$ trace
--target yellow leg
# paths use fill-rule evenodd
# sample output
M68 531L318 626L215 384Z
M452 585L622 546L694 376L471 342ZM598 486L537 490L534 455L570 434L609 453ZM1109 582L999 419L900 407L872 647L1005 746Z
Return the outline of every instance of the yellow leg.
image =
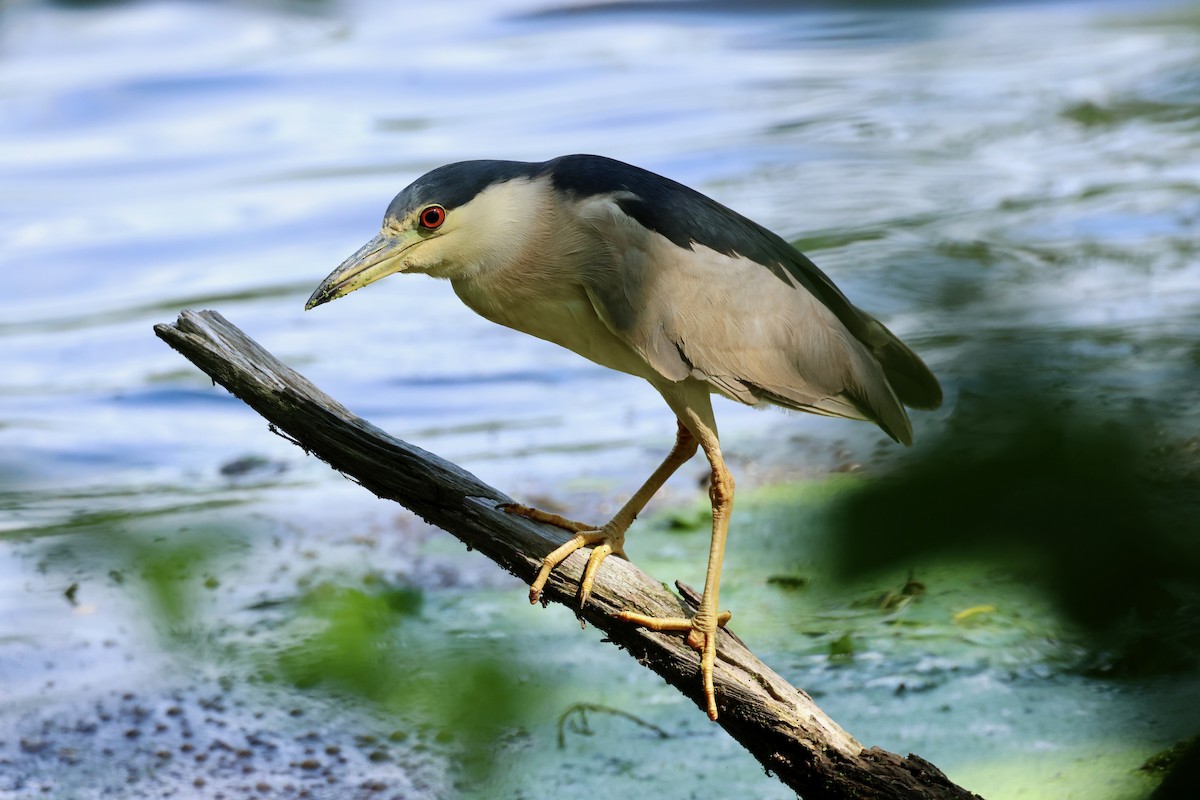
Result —
M594 548L589 557L579 588L580 608L584 606L590 596L596 573L602 561L611 554L626 558L623 548L625 533L636 517L667 480L678 468L695 454L698 444L690 428L679 420L676 441L671 451L652 475L608 523L597 528L532 508L515 504L500 506L507 512L572 531L575 535L544 558L538 574L531 585L529 595L531 604L537 602L552 570L580 547L590 546Z
M734 482L723 462L710 405L682 408L679 419L689 427L709 461L711 468L710 498L713 512L713 525L704 592L697 613L691 618L654 618L626 611L619 615L620 619L656 630L688 631L687 644L700 653L702 680L708 715L714 721L718 718L713 681L718 626L723 626L730 617L729 612L717 612L723 557L734 496Z

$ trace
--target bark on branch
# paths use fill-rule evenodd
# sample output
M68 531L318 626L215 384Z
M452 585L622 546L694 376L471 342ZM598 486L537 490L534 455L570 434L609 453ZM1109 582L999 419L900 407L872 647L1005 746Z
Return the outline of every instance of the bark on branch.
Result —
M302 447L379 496L396 501L481 552L524 581L532 581L544 556L567 537L567 533L497 511L497 504L512 500L450 462L395 438L351 413L214 311L184 311L176 323L155 325L157 335ZM913 754L905 758L878 748L864 748L818 708L806 693L792 686L766 666L730 631L721 631L714 681L722 726L778 778L808 800L947 798L979 798L949 781L939 769ZM613 615L625 608L656 616L688 616L695 610L635 566L620 559L608 559L599 574L583 619L605 632L610 640L704 709L697 654L686 645L682 636L652 632L617 621ZM553 573L543 597L572 608L585 554L578 551Z

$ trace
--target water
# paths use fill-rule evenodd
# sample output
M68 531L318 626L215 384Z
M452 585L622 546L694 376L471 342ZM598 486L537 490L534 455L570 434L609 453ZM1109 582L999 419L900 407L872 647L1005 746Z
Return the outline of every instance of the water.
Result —
M472 316L440 282L397 277L308 314L301 309L312 287L374 232L390 197L421 172L445 162L479 157L539 160L570 152L598 152L644 166L701 189L801 245L857 304L877 314L926 358L948 389L946 409L914 418L918 439L945 424L960 390L973 386L972 353L1003 344L1040 352L1046 382L1108 409L1148 398L1165 426L1194 431L1194 403L1177 402L1195 369L1200 338L1200 164L1200 17L1187 5L1045 3L889 10L869 4L793 9L784 4L579 4L465 2L423 8L368 0L327 4L8 4L0 13L0 237L6 288L0 298L0 604L0 665L22 708L47 703L45 658L60 660L54 681L90 693L120 689L122 666L96 643L116 638L138 653L120 588L84 567L47 567L47 543L117 518L170 531L219 523L279 542L284 553L315 547L321 563L359 566L377 559L325 530L391 527L395 514L287 444L150 334L182 308L215 308L358 413L521 497L564 497L600 514L661 458L674 429L669 413L649 387ZM871 426L720 405L716 413L744 488L860 462L875 467L892 457ZM447 554L449 583L490 585L500 580ZM420 582L423 555L390 544L391 570ZM903 746L867 713L846 723L865 741ZM701 468L694 463L669 487L668 498L689 502ZM60 596L75 581L100 609L84 618ZM227 599L232 609L270 589L263 574ZM955 756L918 737L909 747L937 763ZM736 762L754 792L775 790L750 764ZM247 476L220 469L241 457L260 459ZM495 603L520 603L520 591L503 582Z

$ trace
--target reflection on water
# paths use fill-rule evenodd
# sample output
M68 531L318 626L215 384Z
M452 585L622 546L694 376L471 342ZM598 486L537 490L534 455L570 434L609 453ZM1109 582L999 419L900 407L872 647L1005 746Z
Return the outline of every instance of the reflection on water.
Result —
M1143 396L1166 429L1194 430L1194 403L1160 400L1200 359L1200 185L1200 18L1187 6L1046 4L897 10L866 3L796 11L787 3L455 3L416 19L406 5L362 2L302 5L304 14L253 4L20 4L0 14L0 244L5 261L0 321L0 534L32 536L93 524L103 514L179 517L235 503L254 515L308 508L336 496L347 519L372 507L205 380L153 337L149 328L185 308L214 307L356 411L518 494L563 492L571 479L595 479L614 498L650 469L672 440L670 414L650 388L472 316L442 283L403 277L305 315L302 303L318 280L373 232L390 197L420 172L447 161L481 157L539 160L570 152L603 152L690 183L798 242L859 305L877 314L927 358L949 391L946 410L914 419L918 437L941 426L970 376L969 355L999 344L1037 350L1042 379L1083 402L1122 410ZM868 426L718 405L725 446L751 475L787 474L886 457L882 434ZM0 603L20 609L44 602L25 593L29 567L19 545L0 559ZM221 466L246 455L283 466L246 481L221 474ZM684 474L676 496L693 491Z

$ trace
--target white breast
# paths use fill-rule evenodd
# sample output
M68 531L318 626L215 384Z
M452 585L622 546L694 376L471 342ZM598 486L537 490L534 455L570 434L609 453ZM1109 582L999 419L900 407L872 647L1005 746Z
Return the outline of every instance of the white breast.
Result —
M480 215L493 220L502 217L493 211L502 208L512 221L502 233L498 230L490 248L487 241L477 241L477 246L488 253L478 261L480 267L450 280L455 292L464 303L486 319L564 347L603 366L647 379L656 374L639 354L606 326L595 310L585 290L584 273L606 268L597 252L593 234L580 227L569 214L560 217L553 206L543 201L550 193L536 182L512 181L489 190L478 198L494 212L479 208ZM517 219L512 219L512 209L522 209Z

